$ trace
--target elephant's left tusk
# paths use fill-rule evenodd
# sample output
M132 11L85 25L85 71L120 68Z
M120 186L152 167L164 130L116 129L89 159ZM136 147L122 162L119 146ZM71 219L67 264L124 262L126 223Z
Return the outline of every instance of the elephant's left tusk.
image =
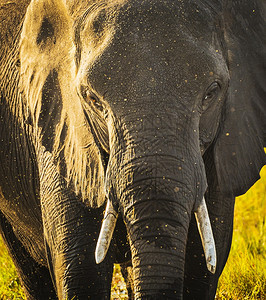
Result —
M101 228L95 252L95 259L97 264L101 263L104 259L108 251L109 247L115 227L118 216L117 212L114 208L111 201L108 199L106 207L106 209L103 222Z
M207 267L210 272L214 274L216 269L216 252L215 243L211 226L209 217L205 200L204 196L203 198L195 213L195 215L199 231L201 238L206 260Z

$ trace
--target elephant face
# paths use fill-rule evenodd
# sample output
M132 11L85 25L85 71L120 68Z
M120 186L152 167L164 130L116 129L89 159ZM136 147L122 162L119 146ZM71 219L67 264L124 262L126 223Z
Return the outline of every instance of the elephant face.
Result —
M156 158L167 154L169 161L175 170L173 174L165 174L172 178L178 177L178 165L187 165L188 171L196 174L189 178L195 182L188 184L189 190L193 190L193 198L196 191L192 186L198 181L201 186L198 197L202 197L206 187L204 171L201 156L216 135L229 79L226 61L223 55L221 45L214 36L210 35L211 27L216 25L211 23L207 11L200 14L196 12L198 21L205 25L201 31L193 25L189 27L186 19L176 13L172 15L173 10L178 12L180 8L167 8L163 5L146 3L140 9L139 5L126 5L121 8L112 30L102 28L104 39L97 45L98 36L94 36L90 25L86 25L80 33L80 38L77 42L77 52L80 53L78 64L79 68L78 79L80 94L90 120L97 132L102 129L105 133L97 139L102 147L106 145L105 137L109 137L108 149L104 148L110 155L107 180L111 186L114 177L114 187L109 186L106 190L114 189L118 194L124 187L116 178L120 176L118 170L126 173L127 163L131 164L131 160L148 156L152 157L144 171L151 176L156 173L156 163L152 161ZM191 159L186 159L186 163L181 162L185 159L184 150ZM91 22L97 22L98 15ZM134 176L136 172L127 171ZM90 44L96 45L94 50ZM158 20L165 20L158 24Z
M103 202L105 192L109 198L107 214L116 215L119 210L126 225L132 256L136 299L154 299L164 297L181 299L183 291L186 245L192 213L198 210L207 188L206 171L210 167L202 157L207 155L211 165L215 165L218 190L223 195L236 195L246 190L258 177L258 173L265 160L263 149L262 115L265 110L262 100L263 88L259 81L252 80L252 68L261 56L260 50L255 50L241 44L245 37L259 45L260 41L253 33L257 21L252 18L246 21L251 25L251 33L243 29L243 24L234 23L234 14L244 14L235 4L216 1L213 5L193 0L189 5L177 1L107 1L78 6L69 4L71 17L66 11L55 18L39 9L37 3L32 12L35 16L41 11L40 20L46 18L51 29L58 21L62 25L57 38L52 31L39 44L35 42L44 23L34 27L32 43L27 43L27 37L22 42L21 52L24 80L33 118L45 138L46 132L36 108L47 98L38 96L30 79L33 73L35 77L42 76L44 82L55 73L61 94L59 101L62 106L52 121L56 138L52 144L51 150L69 181L73 183L77 193L81 193L85 202L98 205ZM30 62L26 58L29 45L35 49ZM58 57L48 62L45 55L52 52ZM37 64L39 53L43 53L45 64ZM258 75L263 71L256 65ZM71 41L72 27L75 39ZM252 140L254 151L248 145ZM258 114L257 106L262 109ZM210 179L208 184L215 185Z
M127 228L132 252L136 287L141 296L157 290L157 285L167 293L180 293L182 285L186 239L191 213L203 196L207 186L202 155L216 135L229 79L225 58L221 55L223 50L215 38L209 35L212 25L206 12L197 15L198 22L204 24L203 30L189 26L179 13L173 14L173 10L178 12L180 7L169 8L161 4L146 3L141 6L137 4L127 5L121 8L112 32L103 33L109 40L108 45L98 57L91 56L87 41L91 39L91 30L85 27L81 33L83 37L78 43L80 50L80 70L81 94L89 116L96 112L102 115L102 122L107 123L105 136L109 135L109 158L106 176L106 188L114 206L119 206ZM96 128L101 125L96 118L89 118ZM189 16L195 19L197 11Z

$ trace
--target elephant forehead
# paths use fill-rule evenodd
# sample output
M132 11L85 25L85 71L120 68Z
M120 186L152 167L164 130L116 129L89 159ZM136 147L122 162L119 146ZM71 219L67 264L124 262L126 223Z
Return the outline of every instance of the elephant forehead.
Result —
M183 27L188 29L200 37L204 31L208 32L212 30L217 16L216 12L207 5L205 1L191 1L187 5L184 1L168 0L145 0L141 1L133 0L125 1L124 5L120 7L117 20L118 26L125 29L127 28L131 31L134 26L143 33L143 28L146 35L150 30L152 33L154 28L167 29L165 30L175 31Z
M226 66L225 61L216 49L209 44L208 47L183 36L175 39L169 37L167 41L163 36L160 40L142 40L132 43L129 33L123 44L119 44L121 38L117 41L115 36L111 43L90 67L87 71L87 79L98 93L104 95L111 89L119 97L135 97L153 95L166 95L168 91L181 97L192 97L205 91L210 84L218 78L223 80L226 75Z
M168 1L171 5L168 6L160 1L144 1L137 7L133 5L134 1L128 1L128 3L121 8L115 22L116 24L111 38L108 43L95 60L84 56L82 62L83 68L90 60L89 73L87 69L89 80L97 89L97 85L104 87L114 83L119 83L119 89L122 90L120 83L126 81L130 81L140 86L133 88L142 89L142 84L149 88L156 88L160 85L171 84L178 86L188 82L193 83L196 79L198 84L205 84L204 76L208 77L209 74L220 73L223 68L224 61L220 51L213 42L212 30L211 25L206 24L206 20L211 19L206 17L206 10L197 13L193 10L191 22L192 25L188 26L189 12L182 14L185 10L182 5L172 1ZM199 33L198 26L202 19L201 31Z

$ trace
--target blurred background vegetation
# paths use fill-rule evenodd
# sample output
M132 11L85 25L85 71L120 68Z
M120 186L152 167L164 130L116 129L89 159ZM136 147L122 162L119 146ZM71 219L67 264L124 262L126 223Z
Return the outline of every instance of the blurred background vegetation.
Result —
M266 300L266 165L261 172L261 179L244 195L236 198L233 239L232 246L228 261L220 279L217 294L217 299L247 300L260 299Z
M232 247L228 261L220 280L216 298L219 300L227 299L234 300L252 300L257 299L266 300L266 200L266 165L261 172L261 179L244 195L236 199L234 231L233 238ZM19 299L25 299L15 268L0 237L0 300ZM115 264L112 288L112 299L127 299L127 294L124 282L120 272L119 266Z

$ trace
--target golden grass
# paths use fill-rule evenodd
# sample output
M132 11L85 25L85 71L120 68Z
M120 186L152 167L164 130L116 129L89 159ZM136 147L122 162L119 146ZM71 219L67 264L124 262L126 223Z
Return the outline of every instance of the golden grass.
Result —
M266 300L266 200L266 165L261 172L261 179L244 195L236 199L235 218L233 240L232 247L228 261L224 271L220 279L216 298L219 300L256 300L254 299ZM25 299L16 274L15 268L1 240L0 243L0 300L19 299ZM115 266L112 287L112 300L123 299L127 299L127 294L125 290L125 285L117 264Z

